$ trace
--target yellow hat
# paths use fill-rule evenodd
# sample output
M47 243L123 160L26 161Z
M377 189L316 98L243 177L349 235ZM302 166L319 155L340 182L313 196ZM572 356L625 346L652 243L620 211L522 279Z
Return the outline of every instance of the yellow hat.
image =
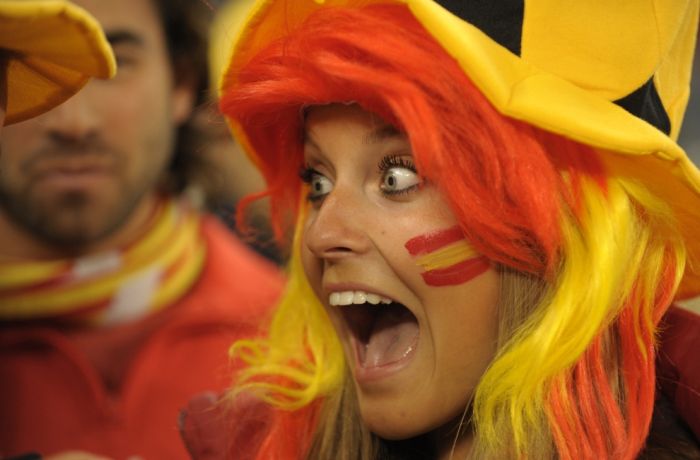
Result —
M233 41L241 29L250 9L253 4L253 0L229 0L219 7L215 17L210 28L208 56L209 65L210 89L218 91L220 87L220 78L225 67L232 53Z
M334 6L361 6L377 3L405 4L416 18L458 63L466 74L501 113L597 148L612 174L632 176L641 180L673 207L689 251L689 264L679 291L679 298L700 294L700 173L676 142L689 94L689 83L698 22L699 0L620 0L612 1L550 0L471 1L459 0L258 0L240 35L222 82L222 92L235 87L237 71L270 42L283 36L303 22L314 10ZM230 121L234 131L246 135L234 120ZM257 163L256 152L249 152Z
M9 57L6 66L7 92L6 125L30 118L46 111L63 102L85 85L90 77L109 78L116 73L116 63L110 46L96 20L84 10L64 0L0 0L0 56Z

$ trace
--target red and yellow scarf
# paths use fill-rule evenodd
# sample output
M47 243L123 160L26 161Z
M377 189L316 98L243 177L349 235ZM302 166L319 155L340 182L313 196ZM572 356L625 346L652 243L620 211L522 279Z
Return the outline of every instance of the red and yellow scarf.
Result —
M157 208L145 234L126 248L73 259L42 261L0 263L0 321L12 321L58 319L91 324L115 324L139 318L163 308L182 296L194 283L202 269L205 255L205 245L200 233L200 218L197 212L173 200L162 202Z

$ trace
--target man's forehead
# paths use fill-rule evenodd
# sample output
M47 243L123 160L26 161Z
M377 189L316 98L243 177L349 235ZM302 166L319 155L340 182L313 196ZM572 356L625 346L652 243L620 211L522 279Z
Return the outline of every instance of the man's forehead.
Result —
M105 31L106 35L128 31L133 34L146 36L150 33L159 34L162 30L162 23L154 0L72 0L77 4L93 14L100 23Z

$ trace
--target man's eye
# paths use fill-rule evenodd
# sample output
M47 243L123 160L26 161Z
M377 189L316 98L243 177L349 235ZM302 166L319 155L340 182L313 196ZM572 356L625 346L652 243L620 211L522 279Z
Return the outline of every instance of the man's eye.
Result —
M412 169L405 167L392 167L387 170L383 176L381 187L383 193L390 195L405 193L411 190L420 184L421 181L417 173Z

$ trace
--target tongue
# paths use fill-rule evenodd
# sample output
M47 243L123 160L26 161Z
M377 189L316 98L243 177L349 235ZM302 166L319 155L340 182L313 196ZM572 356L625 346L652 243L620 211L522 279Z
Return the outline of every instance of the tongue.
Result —
M415 316L403 306L395 305L380 307L382 312L378 314L367 342L365 352L364 367L377 367L387 365L397 361L408 355L414 348L418 338L418 325Z

